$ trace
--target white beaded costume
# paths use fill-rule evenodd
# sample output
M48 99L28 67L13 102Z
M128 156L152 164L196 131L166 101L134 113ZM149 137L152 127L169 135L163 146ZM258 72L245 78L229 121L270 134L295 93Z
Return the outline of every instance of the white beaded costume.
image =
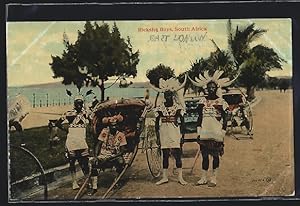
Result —
M162 149L167 148L180 148L180 139L181 137L179 125L175 123L177 121L175 116L178 110L180 110L180 114L182 115L184 114L184 110L181 105L177 104L174 101L174 103L171 107L167 107L163 104L161 104L157 107L154 109L155 115L155 117L159 117L159 112L163 113L160 119L160 135L161 147Z
M82 109L79 113L74 109L72 110L67 112L63 115L61 119L64 121L67 120L69 124L69 128L67 136L66 145L67 149L70 151L82 149L87 149L88 147L87 143L86 142L86 127L88 123L88 115L86 111L87 110Z
M228 107L228 103L222 98L218 98L214 100L209 100L204 97L203 97L199 100L199 104L203 106L202 113L202 128L199 135L200 135L200 140L214 140L218 142L223 142L225 134L225 133L222 129L222 121L221 112L226 110Z

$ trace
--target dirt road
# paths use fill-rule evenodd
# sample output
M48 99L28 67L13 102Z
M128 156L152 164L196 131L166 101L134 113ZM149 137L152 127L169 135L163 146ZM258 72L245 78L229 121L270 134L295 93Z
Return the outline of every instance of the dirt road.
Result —
M193 198L220 197L245 197L268 196L281 196L292 195L294 190L294 171L293 148L293 133L292 90L282 94L278 91L261 91L256 94L263 99L253 108L254 128L254 139L237 140L231 136L226 136L225 141L225 153L222 158L218 178L218 184L215 188L210 188L206 186L194 186L200 177L200 160L198 159L196 166L192 174L190 174L190 168L193 162L193 156L196 152L198 147L196 143L185 143L183 163L184 171L184 178L190 183L184 187L180 185L175 181L177 176L172 173L173 161L170 161L169 178L169 183L156 187L155 182L159 179L153 179L148 171L146 158L144 153L139 152L133 164L124 177L122 183L122 188L114 192L111 198L177 198L186 197ZM49 192L49 199L63 200L64 199L71 199L75 196L76 192L71 190L71 185L70 183ZM84 199L99 199L103 193L109 186L114 176L106 172L105 175L100 175L98 184L99 188L98 192L93 197L83 196Z

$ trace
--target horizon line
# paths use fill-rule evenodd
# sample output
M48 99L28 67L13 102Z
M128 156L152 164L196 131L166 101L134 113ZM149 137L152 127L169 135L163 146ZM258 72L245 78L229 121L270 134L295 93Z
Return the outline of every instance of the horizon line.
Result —
M71 84L66 85L61 82L62 81L58 81L56 82L48 82L40 83L36 83L21 85L7 85L7 88L16 87L32 87L37 86L41 85L39 86L44 86L48 84L48 85L51 84L56 84L61 83L61 84L66 86L71 85L76 86L73 83ZM279 75L277 76L269 76L271 77L284 78L282 77L291 78L294 76L292 75ZM150 81L148 80L146 81L131 81L134 83L146 83ZM104 84L108 84L114 81L109 81L104 83ZM83 87L85 87L84 85ZM92 85L91 87L93 87Z

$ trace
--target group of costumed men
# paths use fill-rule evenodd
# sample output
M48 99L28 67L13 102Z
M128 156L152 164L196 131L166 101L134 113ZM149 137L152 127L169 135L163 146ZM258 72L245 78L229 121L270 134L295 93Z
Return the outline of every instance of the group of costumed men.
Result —
M228 78L220 78L224 71L217 70L211 77L207 71L194 80L189 79L194 85L205 89L207 94L199 99L198 106L198 114L197 137L202 157L202 170L200 179L195 185L200 185L217 186L217 173L220 162L220 158L224 153L224 139L227 125L226 116L228 105L222 97L222 92L221 88L229 86L235 79L231 80ZM187 78L186 76L184 81L181 85L174 77L167 80L159 79L159 88L151 85L154 90L163 93L164 97L163 102L153 109L156 119L155 129L159 138L163 159L162 164L163 168L162 179L155 183L159 185L169 182L168 178L169 156L173 155L178 172L178 181L182 186L188 183L184 180L182 169L181 138L184 131L184 121L185 105L183 100L183 96L180 96L178 91L184 87ZM95 147L94 156L91 160L92 166L91 172L90 195L94 194L97 190L98 178L98 166L103 164L108 167L114 166L119 174L130 158L128 156L126 135L118 129L118 124L123 121L123 116L120 114L102 118L102 124L107 126L100 131L98 137L98 141ZM86 127L91 118L87 111L85 110L83 96L75 97L74 104L74 109L65 113L56 123L58 127L68 132L67 136L66 145L72 180L72 187L74 190L79 188L76 177L75 163L77 159L85 177L90 174L89 161L89 153L88 146L86 142ZM213 156L212 165L212 174L210 180L206 177L209 167L209 155ZM63 122L67 122L69 126L67 130L62 125Z

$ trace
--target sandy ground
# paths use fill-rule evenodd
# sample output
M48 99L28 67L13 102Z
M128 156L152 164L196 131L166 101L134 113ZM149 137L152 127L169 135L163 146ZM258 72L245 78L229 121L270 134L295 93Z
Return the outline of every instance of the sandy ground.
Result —
M26 129L34 127L38 127L47 125L49 120L52 119L58 119L62 114L68 110L72 109L72 105L66 105L64 106L58 106L44 107L40 107L32 108L29 113L22 122L21 124L22 124L23 129Z
M218 185L213 188L206 186L196 186L195 183L200 179L200 158L197 162L192 174L190 170L193 162L193 158L199 146L195 143L185 143L183 148L184 154L183 158L184 178L190 183L185 186L179 185L176 180L177 176L172 171L174 161L170 161L169 176L169 183L157 187L154 183L160 179L152 178L149 172L145 154L139 151L137 156L132 165L126 173L121 182L121 188L113 192L111 198L134 198L187 198L248 197L275 196L285 196L292 195L294 191L293 126L292 99L292 90L282 94L278 91L260 91L255 93L263 99L253 108L254 128L254 134L253 139L236 140L233 136L229 135L225 137L225 153L222 158L218 178ZM76 191L72 191L70 182L53 190L49 191L49 199L56 200L70 200L74 198ZM112 174L106 172L99 175L99 188L97 193L93 197L83 196L83 199L100 199L105 190L108 188L114 177ZM37 113L30 116L24 122L24 127L27 121L32 121L35 119L42 122Z

